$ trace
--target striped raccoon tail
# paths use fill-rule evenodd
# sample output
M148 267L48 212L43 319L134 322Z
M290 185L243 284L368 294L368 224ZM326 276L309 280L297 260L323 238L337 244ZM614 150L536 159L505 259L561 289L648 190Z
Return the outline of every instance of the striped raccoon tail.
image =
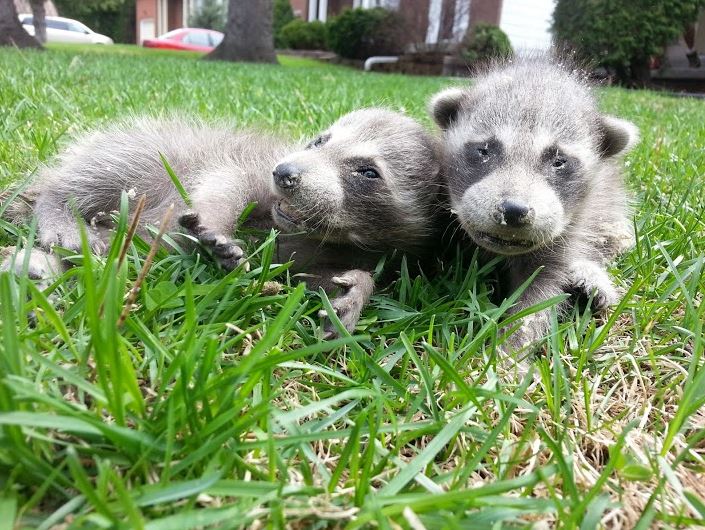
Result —
M0 218L15 224L20 224L27 221L31 217L38 194L36 191L30 189L19 191L12 188L11 189L0 191Z

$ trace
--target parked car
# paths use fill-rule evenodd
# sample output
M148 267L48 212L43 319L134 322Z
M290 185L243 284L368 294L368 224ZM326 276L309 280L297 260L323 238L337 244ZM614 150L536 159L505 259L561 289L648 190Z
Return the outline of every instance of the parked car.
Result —
M80 22L75 20L61 17L46 16L46 28L47 42L79 43L94 44L113 44L113 40L109 37L95 32ZM20 14L19 18L24 28L29 34L35 36L32 14Z
M179 50L186 50L208 52L212 51L223 39L223 33L213 30L198 28L179 28L152 39L145 39L142 44L146 47Z

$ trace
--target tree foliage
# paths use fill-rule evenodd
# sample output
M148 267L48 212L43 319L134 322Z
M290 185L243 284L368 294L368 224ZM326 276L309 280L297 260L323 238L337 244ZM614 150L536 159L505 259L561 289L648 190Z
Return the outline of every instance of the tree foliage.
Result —
M510 40L504 31L495 25L484 23L477 23L466 36L461 46L461 54L468 62L473 63L499 57L506 57L512 55L513 52Z
M643 83L648 76L648 61L651 56L662 53L663 47L683 33L687 24L695 21L699 10L705 5L705 0L558 0L553 19L553 31L558 43L568 46L595 63L614 70L621 81L628 83Z
M225 26L226 16L225 6L217 0L204 0L199 8L189 19L188 23L190 27L202 28L223 31Z
M135 43L135 0L84 0L80 1L70 0L53 0L60 15L79 20L95 31L107 35L117 42Z
M328 22L328 44L333 51L342 57L352 59L365 59L371 56L380 55L394 55L402 52L409 38L405 20L397 12L381 8L366 9L358 8L350 10L346 10Z
M71 0L54 0L57 9L62 16L79 16L97 12L117 10L125 4L127 0L83 0L79 1Z
M279 39L282 46L293 49L308 50L322 50L326 49L327 35L326 25L320 21L305 22L299 19L295 19L288 23L281 29Z
M275 43L275 47L280 48L286 46L280 35L282 30L286 25L295 20L293 10L289 0L274 0L273 24L273 28Z

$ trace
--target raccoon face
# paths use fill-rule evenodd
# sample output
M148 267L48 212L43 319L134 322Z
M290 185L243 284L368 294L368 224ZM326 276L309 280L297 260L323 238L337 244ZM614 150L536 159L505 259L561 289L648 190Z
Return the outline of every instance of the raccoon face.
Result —
M273 171L273 188L279 199L272 211L276 223L285 231L302 231L326 241L355 244L363 248L382 249L393 247L410 250L420 243L430 232L435 201L440 183L440 162L434 140L417 122L400 114L381 109L365 109L343 116L327 130L312 140L304 150L293 153L280 161Z
M444 147L446 151L446 175L451 204L463 227L477 244L498 254L515 255L527 253L549 245L563 234L577 213L589 207L590 193L599 186L603 164L611 164L614 157L623 153L635 142L636 128L630 123L600 114L595 110L588 94L562 93L548 86L548 94L540 92L540 82L534 86L505 76L469 90L450 89L437 95L431 103L431 113L444 131Z

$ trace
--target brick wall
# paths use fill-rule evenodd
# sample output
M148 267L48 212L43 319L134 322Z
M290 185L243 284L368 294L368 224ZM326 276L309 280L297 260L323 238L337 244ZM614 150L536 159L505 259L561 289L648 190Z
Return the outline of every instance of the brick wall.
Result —
M136 0L135 10L136 16L136 40L139 45L144 39L156 36L157 29L157 0Z
M470 10L470 23L471 27L480 22L499 25L501 16L502 6L502 0L472 0Z
M308 0L290 0L290 3L294 12L294 15L303 19L307 21L308 13Z

